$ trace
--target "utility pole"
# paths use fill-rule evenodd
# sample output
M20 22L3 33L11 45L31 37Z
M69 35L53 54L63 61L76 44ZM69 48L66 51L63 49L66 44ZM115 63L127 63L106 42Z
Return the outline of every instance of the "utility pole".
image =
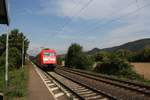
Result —
M8 59L9 51L8 53L9 41L9 27L8 29L8 33L6 33L6 57L5 70L5 85L7 89L8 83Z
M22 44L22 69L24 65L24 39L23 37Z

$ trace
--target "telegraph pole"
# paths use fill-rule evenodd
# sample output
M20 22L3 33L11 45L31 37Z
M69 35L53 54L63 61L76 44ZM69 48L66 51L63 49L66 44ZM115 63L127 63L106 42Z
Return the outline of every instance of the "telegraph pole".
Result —
M7 89L8 83L8 59L9 51L8 53L9 40L9 27L8 29L8 33L6 33L6 57L5 70L5 85Z
M24 39L23 37L22 44L22 69L24 65Z

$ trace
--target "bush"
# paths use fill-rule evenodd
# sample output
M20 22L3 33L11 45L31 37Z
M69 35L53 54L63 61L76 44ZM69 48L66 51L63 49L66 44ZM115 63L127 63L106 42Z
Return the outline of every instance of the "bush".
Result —
M140 78L140 76L133 71L132 68L132 67L126 60L116 57L112 56L114 57L109 58L109 59L102 62L99 62L96 67L95 70L97 72L99 72L103 74L112 75L124 77L132 79Z
M93 63L93 59L89 56L86 56L84 53L83 55L78 57L76 61L75 68L80 69L88 70L91 69Z

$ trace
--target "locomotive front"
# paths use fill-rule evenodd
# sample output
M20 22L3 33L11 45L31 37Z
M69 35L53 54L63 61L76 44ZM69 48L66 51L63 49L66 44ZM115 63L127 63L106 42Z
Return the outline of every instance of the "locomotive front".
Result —
M57 63L56 58L56 51L54 50L47 49L49 50L42 50L41 53L41 57L40 55L41 60L42 61L40 61L42 66L45 68L52 69L55 67Z

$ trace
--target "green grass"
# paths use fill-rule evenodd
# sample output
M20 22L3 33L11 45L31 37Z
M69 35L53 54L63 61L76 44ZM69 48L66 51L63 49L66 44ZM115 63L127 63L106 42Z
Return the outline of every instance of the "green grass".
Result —
M24 69L20 68L21 69L11 69L13 70L9 71L9 75L8 88L6 91L6 97L9 99L7 100L12 100L12 98L24 98L27 94L27 84L28 76L27 69L25 66Z

